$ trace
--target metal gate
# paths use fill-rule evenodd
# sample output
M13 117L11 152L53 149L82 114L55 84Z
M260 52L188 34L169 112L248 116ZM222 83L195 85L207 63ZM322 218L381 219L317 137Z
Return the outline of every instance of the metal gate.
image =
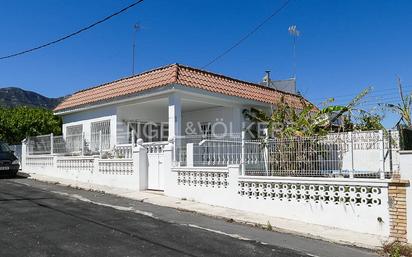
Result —
M164 164L164 148L169 142L155 142L153 143L145 143L144 146L147 150L148 160L148 189L155 190L164 190L164 171L165 173Z

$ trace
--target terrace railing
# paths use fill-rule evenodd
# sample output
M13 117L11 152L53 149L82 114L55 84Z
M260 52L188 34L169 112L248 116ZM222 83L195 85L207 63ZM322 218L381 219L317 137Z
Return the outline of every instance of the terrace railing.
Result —
M237 135L230 135L220 138L207 138L200 136L193 136L178 138L175 144L176 149L175 160L175 166L225 166L233 164L238 164L242 166L242 174L252 176L293 176L316 177L357 177L384 178L390 177L399 170L399 135L397 131L370 131L366 132L357 132L335 133L324 136L285 138L266 138L253 140Z

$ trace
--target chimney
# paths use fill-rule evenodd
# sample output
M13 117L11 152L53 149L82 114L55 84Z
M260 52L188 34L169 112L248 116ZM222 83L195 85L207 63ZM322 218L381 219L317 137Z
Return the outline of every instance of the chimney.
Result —
M270 77L270 70L266 70L265 72L266 74L264 78L263 77L263 82L265 82L267 87L270 87L271 78Z

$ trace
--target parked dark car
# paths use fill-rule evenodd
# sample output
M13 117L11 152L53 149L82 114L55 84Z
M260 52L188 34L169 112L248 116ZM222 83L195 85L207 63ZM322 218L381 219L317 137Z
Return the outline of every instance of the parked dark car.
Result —
M0 142L0 176L16 176L17 173L19 169L19 163L18 159L14 154L14 153L9 147L6 143Z

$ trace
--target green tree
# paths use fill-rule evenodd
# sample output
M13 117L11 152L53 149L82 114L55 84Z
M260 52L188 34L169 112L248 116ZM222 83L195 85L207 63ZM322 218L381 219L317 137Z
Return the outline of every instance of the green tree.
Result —
M380 130L384 129L383 125L382 124L383 116L378 114L374 114L366 112L361 112L355 123L353 125L353 130L359 131L376 130Z
M54 115L52 111L40 108L22 107L17 107L15 108L0 108L0 140L4 141L10 144L19 144L22 140L28 136L33 136L52 133L56 135L61 135L61 128L62 122L61 118Z
M258 122L266 123L270 134L274 134L277 137L291 137L295 136L302 137L306 136L323 135L331 131L369 130L382 128L381 121L381 116L377 115L373 115L365 111L358 108L363 98L370 92L371 88L366 88L346 105L333 105L334 99L332 98L327 100L320 109L316 107L312 104L302 99L302 109L298 110L289 106L283 98L272 112L268 115L265 111L255 108L243 110L243 114L253 122L260 123Z

